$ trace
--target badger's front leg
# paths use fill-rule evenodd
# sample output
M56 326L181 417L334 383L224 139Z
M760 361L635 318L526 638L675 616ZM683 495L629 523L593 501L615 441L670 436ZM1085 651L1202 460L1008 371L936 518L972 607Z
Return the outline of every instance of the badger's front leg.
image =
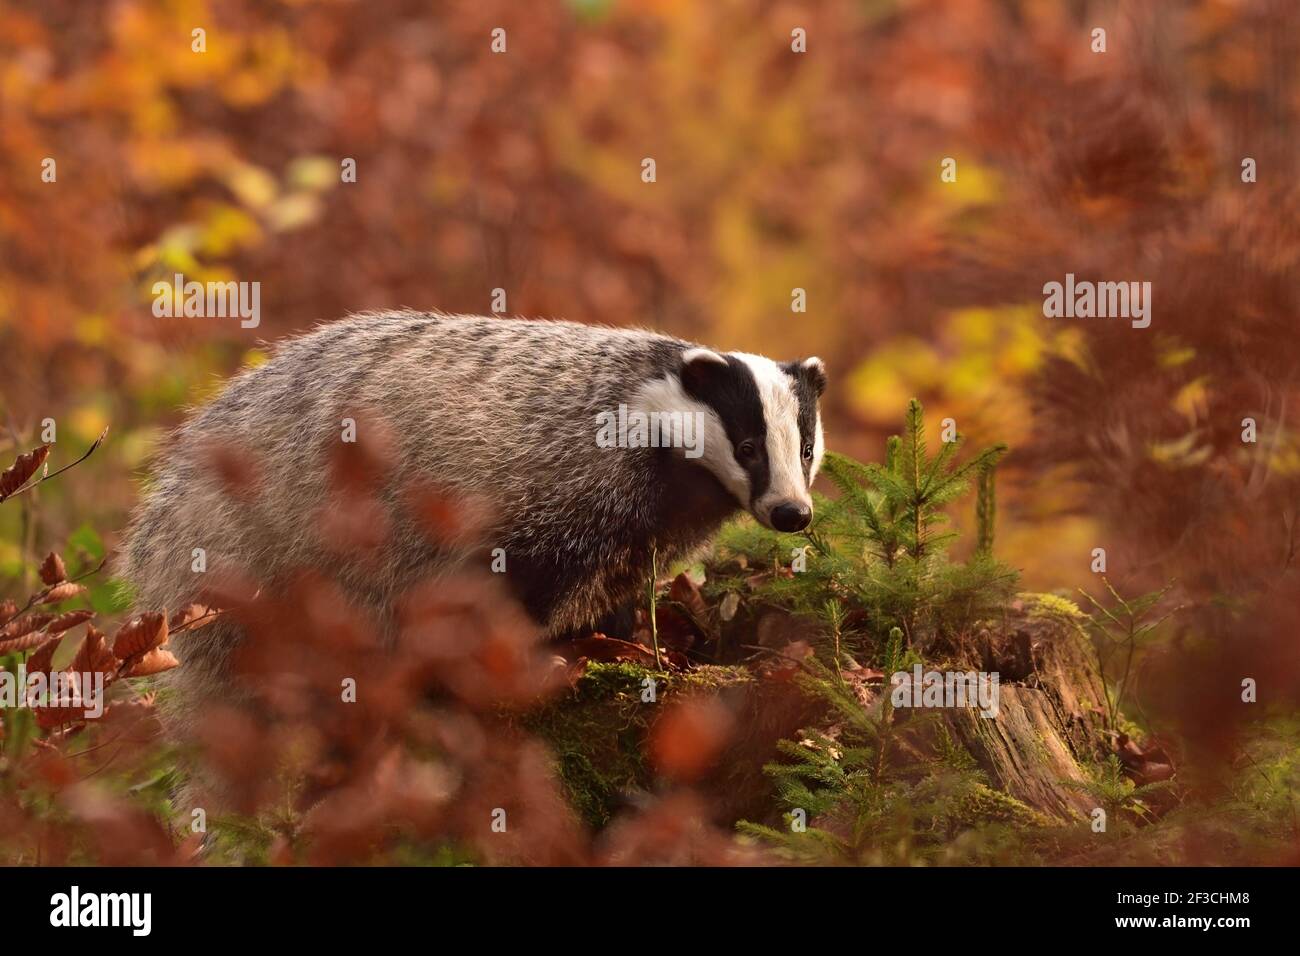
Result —
M627 641L631 641L635 628L637 600L633 599L628 599L605 614L595 625L594 630L611 638Z

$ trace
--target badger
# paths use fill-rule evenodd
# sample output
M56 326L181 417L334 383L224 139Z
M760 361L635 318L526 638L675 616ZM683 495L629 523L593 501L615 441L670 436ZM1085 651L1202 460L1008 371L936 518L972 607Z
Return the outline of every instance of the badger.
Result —
M697 551L741 508L777 532L798 532L813 518L810 490L825 448L818 401L827 383L823 362L815 357L780 363L756 354L719 351L658 333L555 321L402 312L357 314L282 343L269 360L236 376L217 398L193 414L174 434L127 533L125 573L141 609L176 608L203 601L204 574L197 573L193 557L201 549L207 570L232 567L265 588L304 568L327 569L358 603L387 621L403 591L449 568L448 552L414 529L397 490L383 496L387 530L377 560L351 561L325 548L315 530L330 494L329 459L351 420L364 429L366 412L381 412L391 443L392 484L419 477L486 506L486 539L511 592L545 634L555 636L582 629L627 630L632 606L653 572ZM177 637L178 681L190 696L225 692L231 651L243 639L235 625L221 624ZM211 449L222 444L256 452L249 487L236 494L214 467ZM606 427L628 421L690 423L692 427L647 434L645 429Z

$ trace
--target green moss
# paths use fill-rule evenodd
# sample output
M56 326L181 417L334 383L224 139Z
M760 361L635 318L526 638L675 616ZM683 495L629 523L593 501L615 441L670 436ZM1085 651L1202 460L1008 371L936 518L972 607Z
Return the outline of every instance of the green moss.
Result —
M586 823L598 829L608 824L626 794L651 787L654 775L645 755L645 739L648 729L667 699L681 693L716 691L754 681L752 674L741 668L708 666L682 674L663 672L628 663L590 663L571 690L521 718L521 725L548 743L555 757L559 774L570 803ZM648 679L654 681L655 702L643 701Z
M673 680L672 675L666 672L660 672L632 663L604 663L590 662L572 690L572 697L582 699L605 699L623 694L634 694L638 703L646 678L653 678L660 687Z
M669 675L650 671L636 665L590 663L571 691L525 717L522 726L541 737L553 750L561 780L572 806L589 825L600 828L609 822L623 793L647 786L649 777L641 745L653 711L641 700L647 677L655 680L657 699L670 681Z
M1018 596L1023 603L1027 614L1033 617L1046 617L1059 619L1083 621L1086 616L1076 603L1066 598L1050 593L1023 593Z
M1028 827L1043 828L1055 826L1049 818L1008 794L979 783L962 798L958 810L960 823L971 826L996 822Z

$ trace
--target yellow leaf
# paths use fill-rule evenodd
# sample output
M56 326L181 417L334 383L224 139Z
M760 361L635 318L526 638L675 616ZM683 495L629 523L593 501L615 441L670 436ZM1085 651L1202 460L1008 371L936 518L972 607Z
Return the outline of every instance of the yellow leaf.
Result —
M255 210L260 210L270 205L275 199L278 193L278 185L274 177L264 169L250 164L241 163L231 168L225 175L225 183L239 200L246 206Z

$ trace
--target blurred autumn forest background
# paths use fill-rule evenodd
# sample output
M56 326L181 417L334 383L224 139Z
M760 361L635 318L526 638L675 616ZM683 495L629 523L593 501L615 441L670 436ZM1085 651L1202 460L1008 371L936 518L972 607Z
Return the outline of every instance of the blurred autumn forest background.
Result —
M655 328L729 349L826 358L832 382L823 406L830 448L872 461L913 395L980 445L1003 441L1013 449L999 471L998 552L1032 590L1093 586L1092 548L1106 548L1110 580L1130 594L1172 583L1189 611L1143 684L1147 704L1216 762L1245 720L1237 675L1259 679L1264 709L1291 711L1300 697L1295 559L1300 481L1300 341L1294 332L1300 313L1300 11L1290 0L969 0L418 2L137 0L0 2L0 411L13 454L38 444L42 419L59 424L51 464L67 463L111 425L109 441L83 465L41 488L33 527L17 507L0 508L0 576L21 591L45 551L71 539L93 553L112 551L165 431L277 339L350 312L399 306L485 314L498 287L510 313ZM1070 273L1095 280L1152 282L1152 324L1043 318L1043 284ZM244 330L235 319L154 318L151 285L180 271L187 279L260 281L262 325ZM91 593L98 611L120 611L108 586ZM356 159L356 182L339 182L342 159ZM792 29L806 30L807 53L791 51ZM1246 417L1258 422L1258 442L1241 440ZM806 290L807 312L791 311L793 289ZM206 52L192 52L192 30L206 30ZM940 179L945 157L957 161L955 182ZM490 48L496 27L506 30L506 53ZM656 160L656 182L641 180L645 157ZM57 161L57 181L42 181L44 159ZM968 503L953 515L961 528L974 523ZM1096 27L1106 29L1106 52L1092 51ZM1243 159L1254 159L1257 181L1243 182Z

